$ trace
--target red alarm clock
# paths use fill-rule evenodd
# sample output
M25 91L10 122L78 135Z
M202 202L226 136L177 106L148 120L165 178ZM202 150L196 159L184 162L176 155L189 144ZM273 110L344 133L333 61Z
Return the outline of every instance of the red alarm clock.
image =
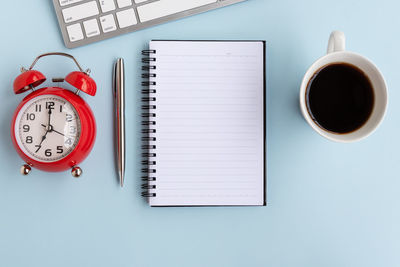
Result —
M96 125L93 113L88 104L77 94L81 91L92 96L96 95L96 82L89 76L90 70L84 71L73 56L63 53L48 53L37 56L29 69L21 68L21 74L14 80L14 94L20 94L32 89L32 92L24 98L15 111L11 127L11 137L16 150L20 156L26 163L21 168L21 174L28 175L32 167L51 172L58 172L70 169L73 176L78 177L82 174L82 170L77 165L83 161L89 154L94 144L96 135ZM64 56L72 59L76 64L79 70L70 73L64 78L53 79L53 82L61 82L65 81L77 89L76 93L58 86L35 89L47 79L41 72L32 69L40 58L53 55Z

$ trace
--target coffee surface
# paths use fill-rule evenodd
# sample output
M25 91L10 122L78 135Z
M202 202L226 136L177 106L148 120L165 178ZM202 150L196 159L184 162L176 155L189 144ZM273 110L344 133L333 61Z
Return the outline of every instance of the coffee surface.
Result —
M343 134L357 130L365 124L372 112L374 104L374 96L372 84L367 76L358 68L350 64L344 63L337 63L323 67L316 72L307 87L306 100L308 111L315 122L322 128L332 132Z

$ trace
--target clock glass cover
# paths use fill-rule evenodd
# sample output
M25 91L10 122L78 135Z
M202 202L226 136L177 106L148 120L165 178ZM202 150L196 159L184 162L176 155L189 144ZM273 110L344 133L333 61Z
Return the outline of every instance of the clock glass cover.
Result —
M17 142L20 148L26 155L39 162L53 162L64 158L71 153L78 143L81 131L81 125L79 117L74 107L68 101L61 97L53 95L41 95L30 100L22 107L16 119L15 128L15 134Z

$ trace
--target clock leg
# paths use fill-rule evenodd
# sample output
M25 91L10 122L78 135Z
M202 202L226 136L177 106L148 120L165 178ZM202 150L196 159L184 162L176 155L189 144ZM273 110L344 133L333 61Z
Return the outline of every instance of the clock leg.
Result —
M71 173L73 177L78 178L82 175L83 172L81 168L77 166L76 166L72 168Z
M27 175L30 173L31 169L30 165L26 164L25 164L21 166L20 171L21 174L26 176Z

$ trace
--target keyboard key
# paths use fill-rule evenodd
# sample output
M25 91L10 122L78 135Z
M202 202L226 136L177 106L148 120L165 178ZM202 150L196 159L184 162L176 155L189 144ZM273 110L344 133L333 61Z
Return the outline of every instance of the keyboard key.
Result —
M138 14L141 22L145 22L151 20L166 16L198 7L213 3L216 3L216 0L183 0L185 1L179 0L159 0L161 1L154 2L144 5L137 7Z
M122 28L123 28L137 24L137 22L134 10L135 9L132 8L122 11L116 13L118 21L119 27Z
M65 6L71 4L77 3L83 1L81 0L59 0L60 6Z
M84 38L83 33L81 28L80 23L77 23L69 26L67 26L67 30L69 37L70 41L73 42L80 40L82 40Z
M123 8L129 6L133 5L132 4L131 0L117 0L117 3L119 8Z
M96 19L90 19L92 20L84 21L83 23L87 38L88 37L92 37L100 34L100 32L98 24Z
M111 14L101 17L100 18L100 22L104 33L110 32L116 30L116 26L114 18L115 17Z
M93 16L99 14L99 10L98 9L97 4L95 1L91 1L83 4L78 5L63 9L62 11L65 23L68 23Z
M105 13L116 9L115 8L114 0L99 0L99 1L101 8L102 12Z

